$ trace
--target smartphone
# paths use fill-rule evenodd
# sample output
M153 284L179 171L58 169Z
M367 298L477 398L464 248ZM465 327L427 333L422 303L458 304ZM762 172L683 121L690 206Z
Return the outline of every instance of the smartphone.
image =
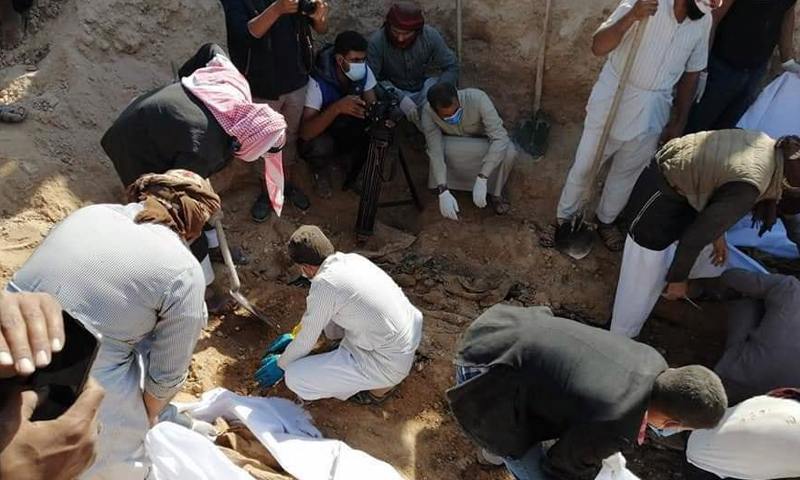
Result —
M98 332L88 325L64 311L63 316L65 335L64 347L59 353L54 353L50 364L42 369L38 369L24 381L25 388L33 389L44 394L43 402L35 409L31 418L32 421L52 420L58 418L72 406L82 392L99 351L102 337Z

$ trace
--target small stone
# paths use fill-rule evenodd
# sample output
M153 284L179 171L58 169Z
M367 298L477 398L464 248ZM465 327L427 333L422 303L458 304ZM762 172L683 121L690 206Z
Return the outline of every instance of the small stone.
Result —
M234 326L234 330L237 332L238 332L242 329L241 328L240 326L236 326L235 328Z
M416 364L416 370L417 372L421 372L424 370L425 366L425 364L421 362Z
M412 275L404 274L400 274L395 277L396 284L403 288L410 288L415 286L418 280Z
M218 329L215 333L217 337L224 338L225 338L226 335L221 331L219 330Z
M381 410L382 418L383 416L384 421L389 421L390 417L389 413L384 410Z

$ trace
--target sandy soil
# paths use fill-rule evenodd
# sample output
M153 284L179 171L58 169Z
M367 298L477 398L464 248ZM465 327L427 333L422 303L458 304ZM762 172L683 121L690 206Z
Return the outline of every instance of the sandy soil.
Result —
M521 157L510 184L513 208L505 218L475 208L468 193L456 195L462 209L458 223L441 219L435 197L426 191L427 163L419 149L406 149L414 180L425 204L422 213L405 206L379 212L382 233L365 250L385 253L375 257L425 313L424 340L415 369L394 398L379 407L361 407L333 400L306 404L322 432L393 464L410 479L509 479L502 470L483 471L474 462L473 449L448 412L443 392L453 384L451 361L460 332L487 307L501 300L519 305L550 305L559 314L597 325L608 323L620 258L600 247L580 263L538 246L537 230L549 221L580 134L580 108L594 76L594 64L582 70L580 79L571 73L560 88L569 93L558 106L550 150L541 162ZM31 33L22 47L0 53L0 102L19 102L31 111L26 123L0 126L0 281L7 281L56 222L84 204L119 201L121 187L98 142L105 128L132 97L169 79L169 60L180 61L204 41L224 39L218 1L156 0L41 0L32 15ZM258 225L249 220L249 206L257 191L256 176L237 164L213 180L223 194L226 228L232 244L243 246L255 261L240 271L246 294L287 331L299 320L304 310L306 290L286 284L297 276L288 266L283 246L290 233L302 223L322 226L339 250L356 251L353 229L359 197L338 191L332 201L316 201L307 213L288 207L283 216ZM216 386L251 395L293 396L282 385L270 391L258 390L252 376L263 349L279 332L238 311L211 320L197 345L189 380L179 398L187 401ZM674 365L697 361L711 366L718 357L724 333L712 304L699 313L685 304L659 305L643 334L644 340L658 347ZM513 69L504 67L494 73L485 69L497 31L482 30L482 19L508 20L517 7L504 0L505 12L481 4L467 14L473 56L465 67L467 78L476 83L495 74L486 84L512 119L526 113L513 96L528 89L497 80ZM680 478L681 455L645 447L629 460L632 469L647 479ZM596 25L586 20L602 14L602 5L595 5L578 20L568 18L566 5L556 8L556 39L568 37L580 44ZM353 24L367 28L379 24L382 5L368 3L345 9L333 21L335 27ZM384 188L384 200L408 195L400 174ZM430 16L444 23L452 14L439 1ZM558 71L571 61L562 44L553 60ZM528 55L535 51L537 39L525 37L520 48ZM515 55L513 48L501 48L504 58ZM300 183L309 192L310 187L303 172ZM444 24L448 36L454 28L452 22Z

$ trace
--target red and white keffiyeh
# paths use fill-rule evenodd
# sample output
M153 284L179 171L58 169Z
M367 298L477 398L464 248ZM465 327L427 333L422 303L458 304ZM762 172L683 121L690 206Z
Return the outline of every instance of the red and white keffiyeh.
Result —
M203 68L197 69L192 75L182 78L181 83L205 104L225 131L241 144L235 156L249 163L264 157L265 182L271 203L276 214L280 216L284 202L283 188L284 178L281 153L268 153L271 148L284 146L286 123L282 115L272 109L266 104L253 103L249 85L244 77L227 57L218 54Z

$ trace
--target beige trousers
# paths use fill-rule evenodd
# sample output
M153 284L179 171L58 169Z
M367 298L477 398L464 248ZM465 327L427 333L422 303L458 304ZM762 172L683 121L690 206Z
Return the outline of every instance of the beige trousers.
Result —
M281 96L276 100L254 99L255 103L265 103L270 106L273 110L282 114L287 124L286 137L286 143L283 149L283 162L284 166L290 166L296 164L298 134L306 97L306 91L307 87L304 86L296 90Z
M482 168L484 159L489 149L489 140L485 138L469 137L443 136L443 142L445 162L447 166L447 187L453 190L472 191L476 179ZM487 186L488 193L493 196L502 196L503 189L513 168L517 155L517 150L513 142L509 142L505 157L489 178ZM430 167L428 187L432 189L437 187L433 172Z

